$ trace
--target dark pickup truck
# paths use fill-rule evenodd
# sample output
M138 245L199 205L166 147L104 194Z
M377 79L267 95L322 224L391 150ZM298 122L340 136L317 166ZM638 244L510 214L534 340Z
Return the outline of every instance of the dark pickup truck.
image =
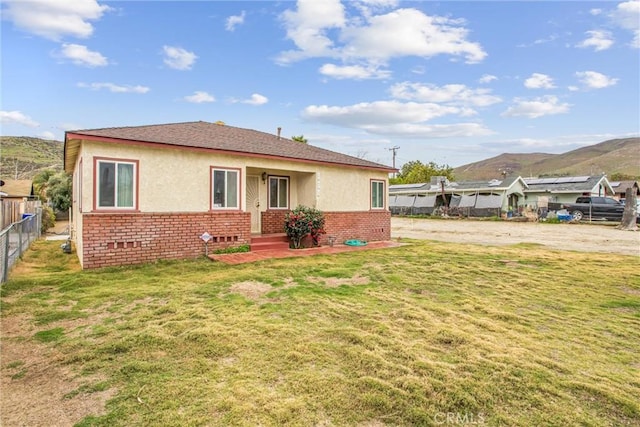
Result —
M585 218L598 219L614 221L621 221L624 210L624 204L614 198L604 197L583 196L577 198L575 203L566 203L560 204L560 209L566 209L572 216L574 220L579 221Z

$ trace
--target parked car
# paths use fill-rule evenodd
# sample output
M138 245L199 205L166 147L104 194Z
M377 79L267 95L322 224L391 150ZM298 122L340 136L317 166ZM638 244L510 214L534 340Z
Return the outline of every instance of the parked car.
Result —
M572 216L574 220L579 221L586 218L616 221L621 221L624 210L624 204L615 199L608 197L581 196L576 199L576 203L564 204L561 205L562 209L566 209Z

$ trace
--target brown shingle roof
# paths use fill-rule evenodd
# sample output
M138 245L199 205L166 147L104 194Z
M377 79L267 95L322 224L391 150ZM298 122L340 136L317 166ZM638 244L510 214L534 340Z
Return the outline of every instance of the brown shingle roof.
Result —
M33 185L32 180L23 180L3 179L4 185L0 188L0 192L5 193L7 197L11 198L15 198L30 197L34 195Z
M334 164L394 171L391 167L313 146L259 131L234 127L220 124L199 121L191 122L129 127L124 127L68 131L65 140L87 137L97 137L121 140L146 142L176 146L200 148L225 151L242 155L256 155Z

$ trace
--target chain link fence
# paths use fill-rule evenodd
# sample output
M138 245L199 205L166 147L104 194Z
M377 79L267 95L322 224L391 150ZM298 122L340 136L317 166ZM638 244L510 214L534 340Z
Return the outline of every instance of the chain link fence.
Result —
M34 213L25 213L20 221L15 222L0 232L0 284L7 281L9 270L29 247L33 241L37 240L41 236L42 214L42 208L37 208Z

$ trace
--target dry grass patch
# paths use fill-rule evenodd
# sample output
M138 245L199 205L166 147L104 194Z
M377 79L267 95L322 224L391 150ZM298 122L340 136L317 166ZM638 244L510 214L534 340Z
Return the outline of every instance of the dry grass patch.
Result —
M230 292L239 294L253 301L257 301L261 300L264 295L270 292L274 289L271 284L252 281L246 281L232 284L229 288Z
M0 406L3 426L26 425L32 426L73 425L88 416L99 416L106 413L105 403L117 394L117 389L109 386L105 381L106 377L101 375L83 377L78 375L64 363L65 355L48 345L36 343L30 339L35 328L25 317L19 315L2 318L2 374L0 378L0 387L3 391Z
M349 286L354 285L366 285L370 283L370 278L357 275L351 278L319 277L305 277L306 281L323 286L329 288L334 288L345 285Z

